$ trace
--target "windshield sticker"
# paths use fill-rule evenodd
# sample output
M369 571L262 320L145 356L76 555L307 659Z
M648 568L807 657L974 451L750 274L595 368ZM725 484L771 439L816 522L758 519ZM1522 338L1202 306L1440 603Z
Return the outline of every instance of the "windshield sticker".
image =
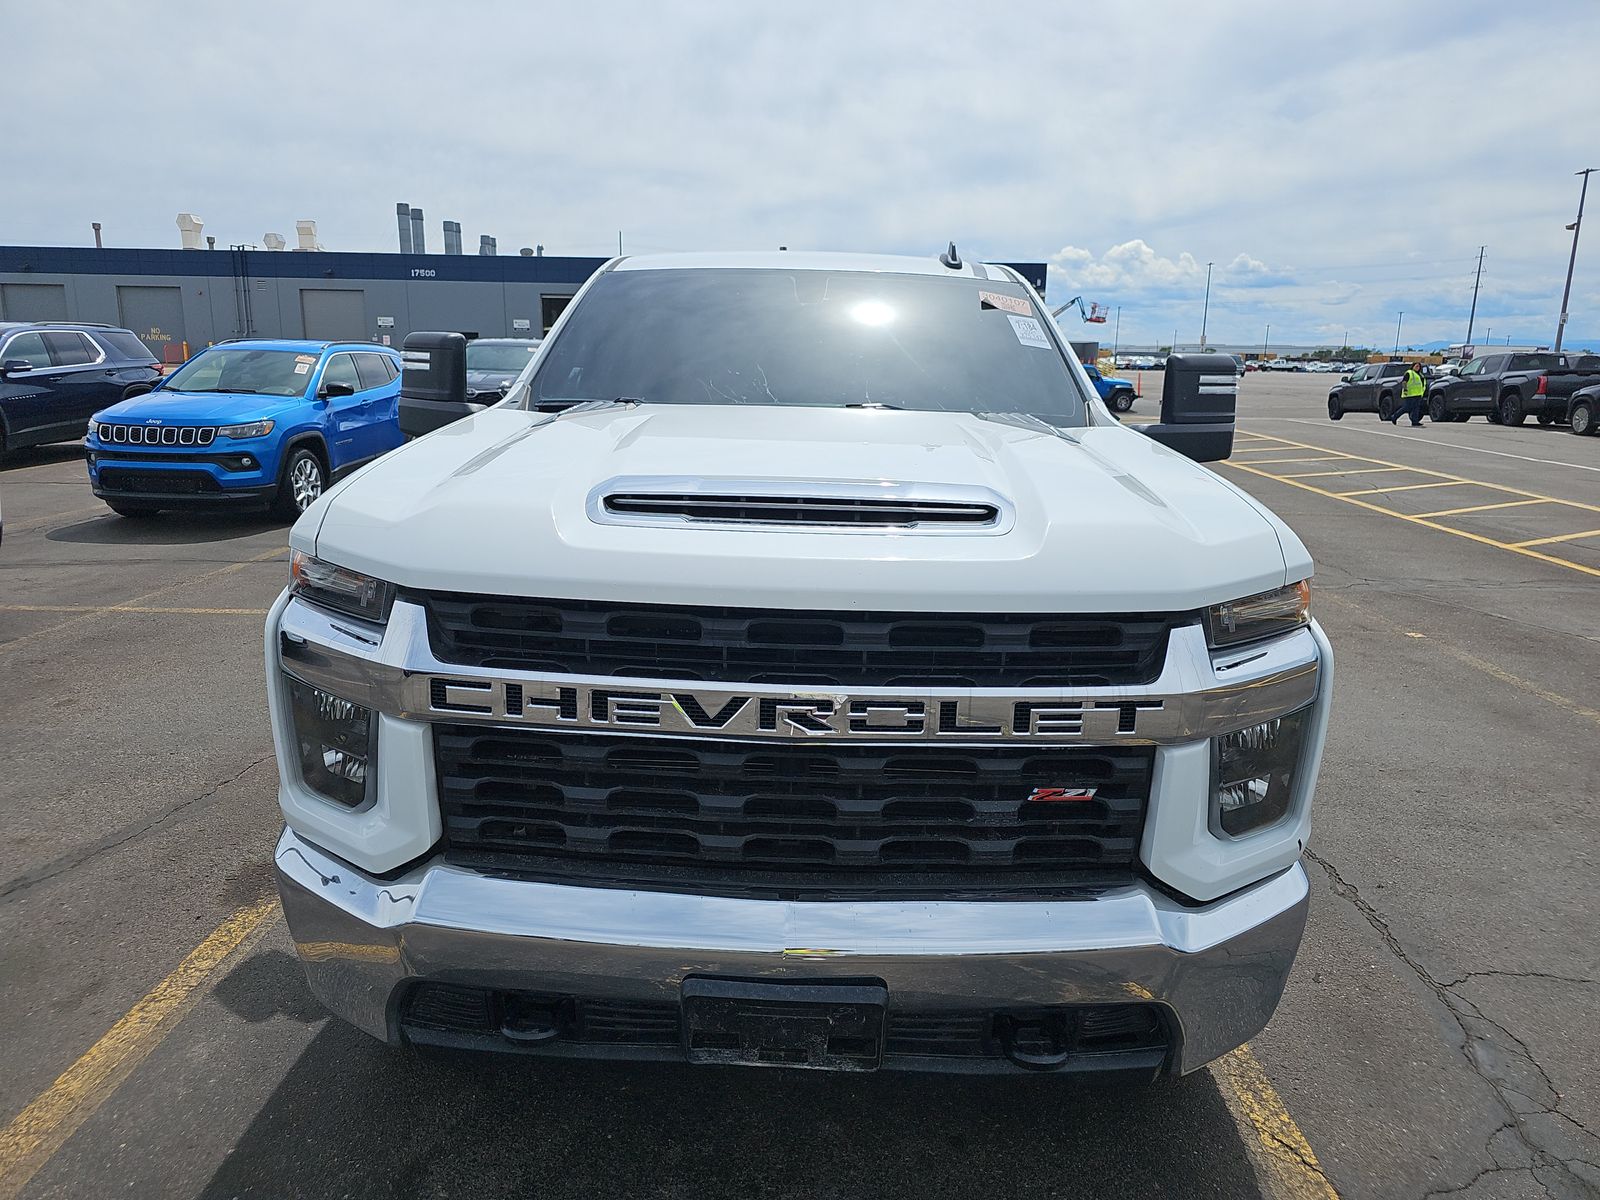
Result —
M1025 299L987 291L980 291L979 295L981 307L996 309L1025 316L1031 316L1031 307Z
M304 375L308 373L312 363L303 362L297 362L294 368L295 375Z
M1007 318L1019 342L1024 345L1050 349L1051 343L1039 322L1033 317L1012 315L1008 313Z
M296 363L313 364L317 361L316 356L302 354L296 356Z

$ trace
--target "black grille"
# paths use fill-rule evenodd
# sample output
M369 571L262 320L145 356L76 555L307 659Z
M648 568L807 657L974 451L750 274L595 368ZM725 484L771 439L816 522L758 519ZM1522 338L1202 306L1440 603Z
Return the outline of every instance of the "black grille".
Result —
M1072 1005L1052 1009L996 1010L909 1010L892 1006L887 1015L884 1050L888 1056L970 1059L1003 1057L1007 1044L1028 1054L1068 1049L1077 1056L1122 1054L1165 1049L1170 1038L1159 1005L1149 1003ZM680 1007L676 999L649 1001L533 995L426 982L415 985L402 1005L401 1024L413 1038L429 1030L496 1039L507 1016L532 1015L558 1032L558 1043L605 1047L676 1048L681 1044Z
M848 893L852 887L920 894L1026 889L1047 891L1126 882L1132 875L1146 806L1153 753L1149 747L869 746L758 743L574 734L441 724L434 727L446 860L475 868L595 882L722 889L740 894ZM1096 789L1090 800L1032 801L1034 788Z
M106 491L151 494L195 494L220 492L220 486L212 476L201 470L131 470L107 467L99 470L99 484Z
M1160 673L1171 628L1190 619L1183 614L1077 615L806 612L519 599L431 593L415 597L426 607L433 651L442 661L471 666L518 668L566 674L798 685L1013 687L1111 686L1152 682Z
M724 494L615 493L604 497L605 510L616 515L674 518L694 522L796 526L832 526L845 525L888 528L914 528L925 525L988 526L998 521L998 509L994 504L953 501L924 501L861 497L775 496Z

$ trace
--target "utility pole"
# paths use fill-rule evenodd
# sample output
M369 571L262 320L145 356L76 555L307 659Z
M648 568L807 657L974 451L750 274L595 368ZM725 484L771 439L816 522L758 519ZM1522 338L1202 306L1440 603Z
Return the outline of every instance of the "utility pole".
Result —
M1202 354L1206 347L1206 334L1209 304L1209 294L1213 263L1208 261L1202 325L1202 330L1200 342L1200 347Z
M1115 361L1119 345L1120 333L1120 306L1116 307L1116 321L1114 329L1113 363Z
M1564 332L1568 317L1568 304L1586 194L1588 176L1597 168L1587 168L1575 173L1583 178L1577 219L1566 228L1573 232L1572 247L1553 351L1558 353L1561 351Z
M1395 339L1394 356L1398 356L1400 337L1401 325L1403 321L1403 309L1398 315Z
M1484 254L1486 247L1480 245L1480 254L1475 279L1472 303L1469 315L1469 324L1463 348L1472 344L1473 325L1475 320L1475 312L1479 291Z

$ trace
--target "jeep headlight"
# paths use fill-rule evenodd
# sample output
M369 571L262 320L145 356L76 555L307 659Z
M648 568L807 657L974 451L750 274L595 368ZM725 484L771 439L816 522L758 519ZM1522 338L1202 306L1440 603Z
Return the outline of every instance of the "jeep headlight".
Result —
M1303 580L1279 589L1209 607L1204 615L1208 643L1213 648L1229 647L1289 632L1308 623L1311 588L1309 580Z
M291 590L293 594L322 607L376 623L385 622L395 594L392 584L296 550L291 553Z
M1236 838L1276 823L1288 813L1294 795L1300 759L1312 708L1308 707L1213 740L1211 823L1213 833Z
M86 433L86 437L90 439L94 439L98 438L99 432L99 423L92 419L88 423Z
M295 755L303 782L311 790L333 802L352 809L362 806L371 795L374 784L376 724L372 710L302 682L293 676L285 676L295 741Z
M218 427L216 436L232 439L245 439L263 437L271 433L276 424L273 420L264 420L254 422Z

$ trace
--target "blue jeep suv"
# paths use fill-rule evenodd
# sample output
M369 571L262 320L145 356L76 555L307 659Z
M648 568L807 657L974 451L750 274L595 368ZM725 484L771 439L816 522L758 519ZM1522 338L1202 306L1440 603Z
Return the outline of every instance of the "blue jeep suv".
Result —
M222 342L201 352L149 391L98 411L90 422L85 447L92 490L116 512L129 518L191 506L266 507L289 519L304 511L334 479L402 444L397 412L400 368L398 352L371 344L268 340Z
M65 322L0 322L0 454L26 446L81 438L93 413L133 391L146 389L162 377L155 356L132 331L107 325Z

